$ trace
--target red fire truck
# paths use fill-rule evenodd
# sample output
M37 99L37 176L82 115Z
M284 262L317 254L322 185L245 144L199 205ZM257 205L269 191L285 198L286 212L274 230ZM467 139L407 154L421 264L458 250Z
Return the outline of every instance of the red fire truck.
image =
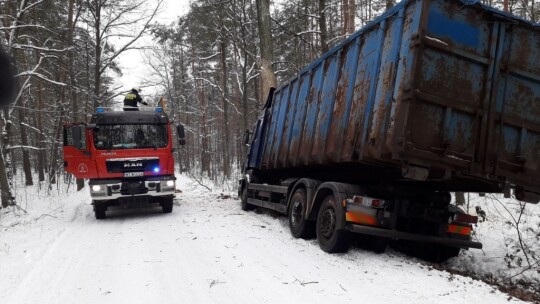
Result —
M160 204L164 213L172 213L175 190L175 180L171 123L161 107L154 108L140 108L140 111L126 111L103 108L97 108L96 113L92 114L89 123L68 123L64 125L64 169L79 179L89 179L89 186L96 219L104 219L109 206L120 206L126 208L143 206L153 204ZM177 132L179 145L185 144L183 125L177 125Z

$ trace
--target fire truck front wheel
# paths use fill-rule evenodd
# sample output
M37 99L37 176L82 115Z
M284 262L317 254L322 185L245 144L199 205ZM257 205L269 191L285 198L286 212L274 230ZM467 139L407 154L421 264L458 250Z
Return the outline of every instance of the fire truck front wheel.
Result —
M100 219L105 219L106 217L106 211L107 207L105 204L94 201L93 202L94 210L95 214L95 218L99 220Z
M173 209L173 197L167 197L161 199L161 204L163 212L164 213L171 213Z

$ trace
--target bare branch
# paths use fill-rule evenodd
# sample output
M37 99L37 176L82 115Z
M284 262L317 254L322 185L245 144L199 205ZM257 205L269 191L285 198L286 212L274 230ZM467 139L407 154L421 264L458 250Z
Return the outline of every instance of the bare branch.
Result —
M12 48L17 49L32 49L46 52L50 52L63 53L67 51L69 51L73 49L72 47L68 48L60 49L52 49L41 47L30 45L13 44Z
M118 56L124 52L130 49L131 45L132 45L145 33L148 28L151 21L153 20L157 13L163 2L162 0L159 0L155 8L142 28L137 35L117 51L110 57L107 60L107 61L99 71L101 73L103 73Z

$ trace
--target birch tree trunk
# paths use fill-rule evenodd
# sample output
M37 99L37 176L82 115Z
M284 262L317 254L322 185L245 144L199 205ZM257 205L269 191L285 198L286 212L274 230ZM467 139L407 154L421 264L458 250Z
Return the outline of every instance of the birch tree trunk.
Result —
M10 184L7 177L5 164L4 157L3 153L0 153L0 178L1 200L1 205L4 209L5 208L15 203L14 197L12 195Z

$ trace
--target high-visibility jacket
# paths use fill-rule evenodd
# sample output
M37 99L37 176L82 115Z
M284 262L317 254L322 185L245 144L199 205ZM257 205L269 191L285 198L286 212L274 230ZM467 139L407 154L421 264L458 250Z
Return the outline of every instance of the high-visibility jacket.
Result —
M139 94L137 90L132 90L132 91L128 93L125 97L124 102L124 106L127 107L137 107L137 103L143 103L143 101Z

